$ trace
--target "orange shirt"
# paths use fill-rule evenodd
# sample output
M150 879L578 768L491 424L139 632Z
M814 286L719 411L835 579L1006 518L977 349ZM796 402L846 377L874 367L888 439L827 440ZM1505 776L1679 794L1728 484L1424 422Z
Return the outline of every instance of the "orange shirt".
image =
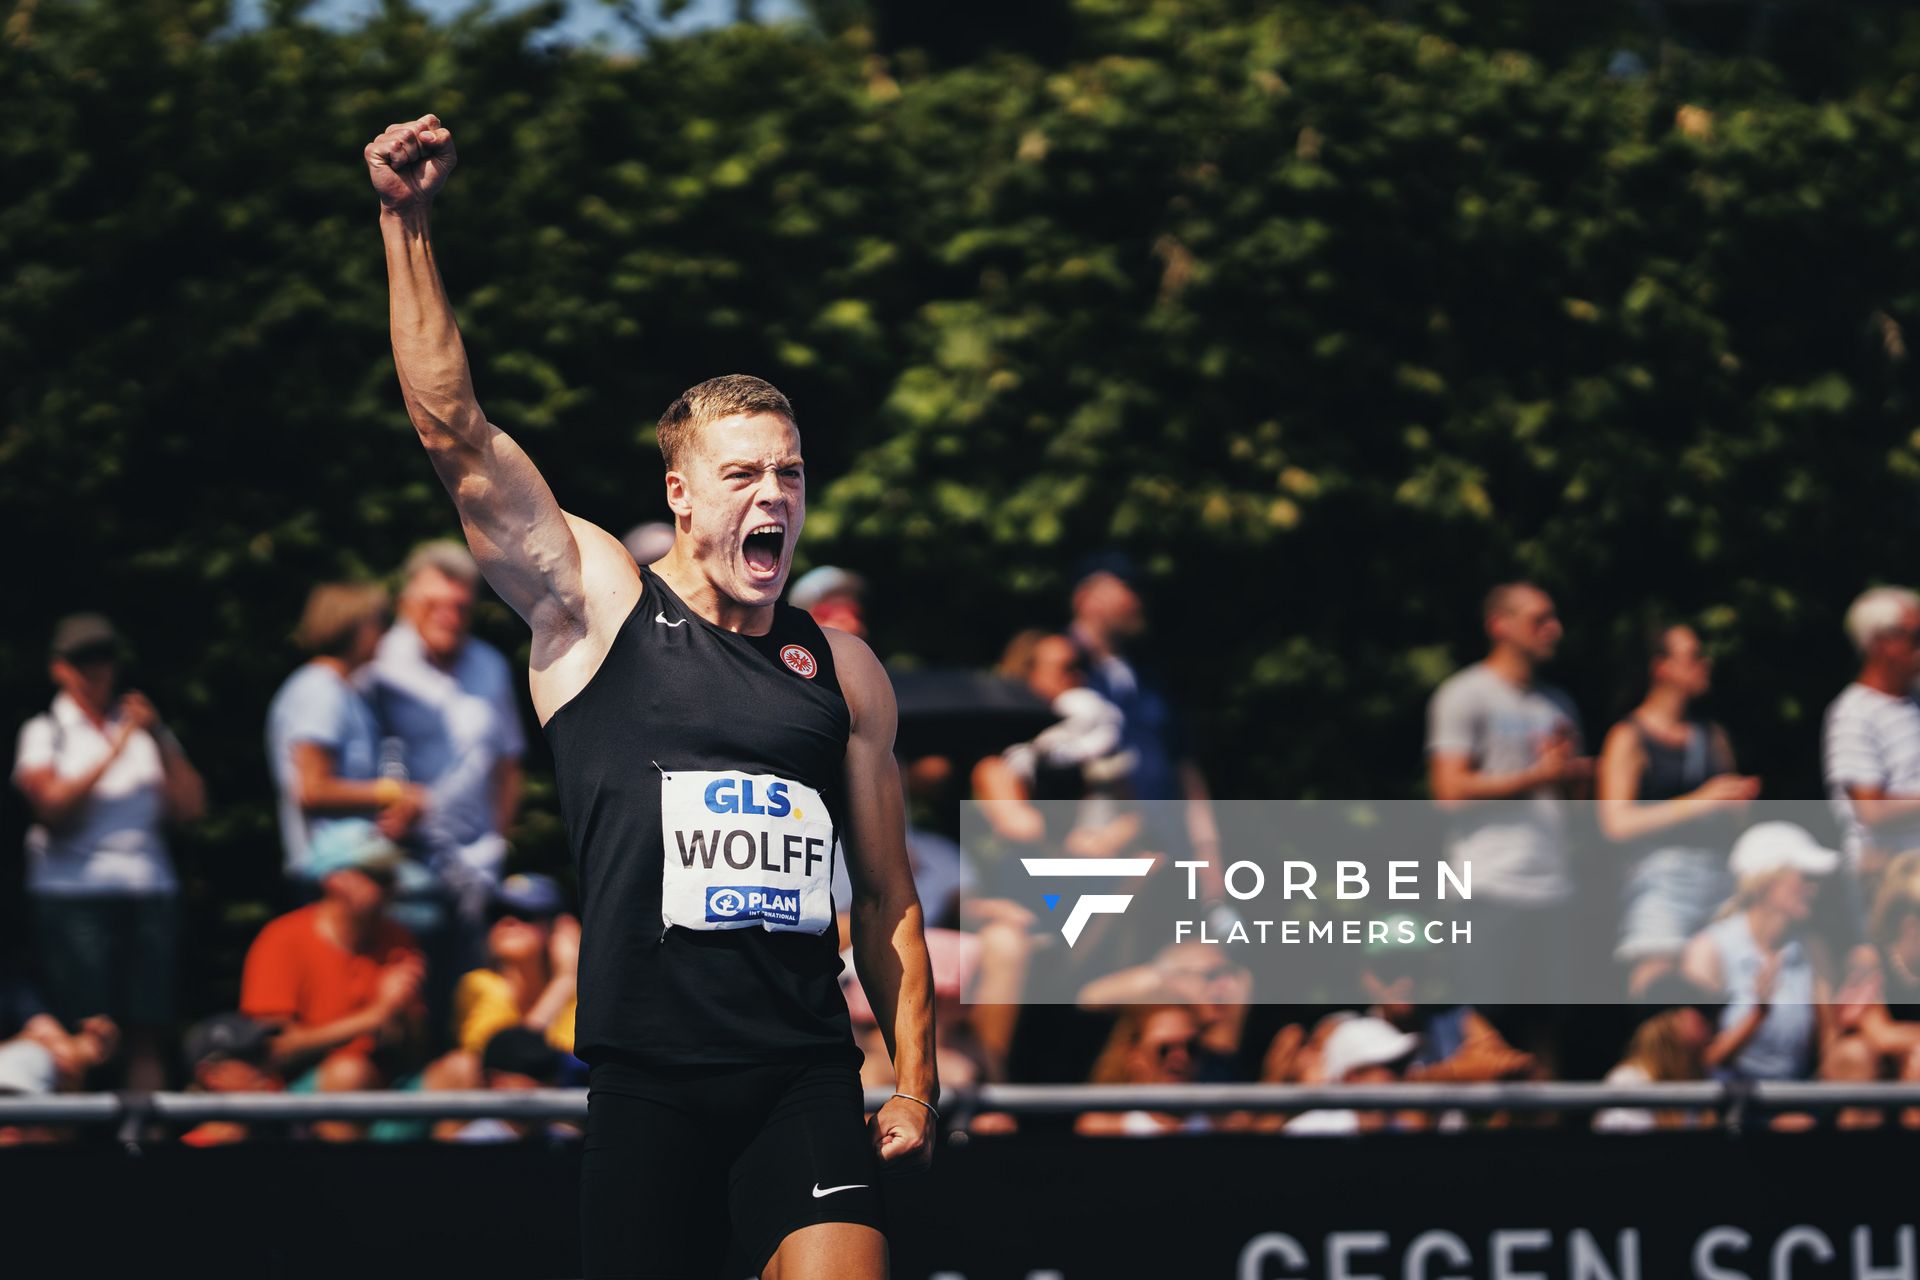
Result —
M349 952L319 930L320 904L314 903L274 919L263 928L248 951L242 976L241 1013L265 1020L286 1020L297 1027L319 1027L368 1008L373 1002L382 968L420 954L412 935L403 927L386 919L379 923L366 953ZM363 1054L373 1051L371 1036L351 1041L342 1051Z

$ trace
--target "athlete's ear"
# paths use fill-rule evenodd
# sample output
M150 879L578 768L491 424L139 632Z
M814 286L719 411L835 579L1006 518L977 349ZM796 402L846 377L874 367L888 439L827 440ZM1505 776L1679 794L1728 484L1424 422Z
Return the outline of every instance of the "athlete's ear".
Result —
M666 474L666 489L668 506L677 518L687 516L691 513L692 506L689 496L686 478L679 470L669 470Z

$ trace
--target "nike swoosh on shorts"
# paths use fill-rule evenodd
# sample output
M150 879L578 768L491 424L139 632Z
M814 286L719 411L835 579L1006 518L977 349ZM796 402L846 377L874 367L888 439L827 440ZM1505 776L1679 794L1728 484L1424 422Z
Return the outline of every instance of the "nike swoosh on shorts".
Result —
M823 1189L816 1183L812 1192L813 1198L821 1198L845 1190L865 1187L870 1184L850 1184Z

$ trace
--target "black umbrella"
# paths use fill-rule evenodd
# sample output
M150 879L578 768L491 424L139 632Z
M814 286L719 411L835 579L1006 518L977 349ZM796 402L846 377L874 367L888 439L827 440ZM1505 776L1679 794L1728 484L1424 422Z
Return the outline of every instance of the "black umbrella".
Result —
M938 754L961 760L975 760L1029 739L1059 719L1046 702L1020 682L964 668L890 671L899 709L896 751L904 760Z

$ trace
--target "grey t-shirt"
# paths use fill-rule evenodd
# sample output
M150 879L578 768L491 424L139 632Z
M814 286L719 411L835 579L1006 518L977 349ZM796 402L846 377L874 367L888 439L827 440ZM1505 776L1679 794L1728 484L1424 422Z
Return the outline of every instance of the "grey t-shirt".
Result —
M1582 750L1578 712L1563 692L1541 683L1522 689L1478 662L1447 679L1434 693L1428 708L1427 752L1465 753L1477 773L1502 774L1519 772L1534 764L1551 738L1562 731L1572 735L1576 751ZM1551 787L1544 787L1529 796L1513 800L1477 803L1461 811L1449 826L1448 857L1462 875L1469 861L1474 900L1536 904L1559 902L1572 895L1563 806Z

